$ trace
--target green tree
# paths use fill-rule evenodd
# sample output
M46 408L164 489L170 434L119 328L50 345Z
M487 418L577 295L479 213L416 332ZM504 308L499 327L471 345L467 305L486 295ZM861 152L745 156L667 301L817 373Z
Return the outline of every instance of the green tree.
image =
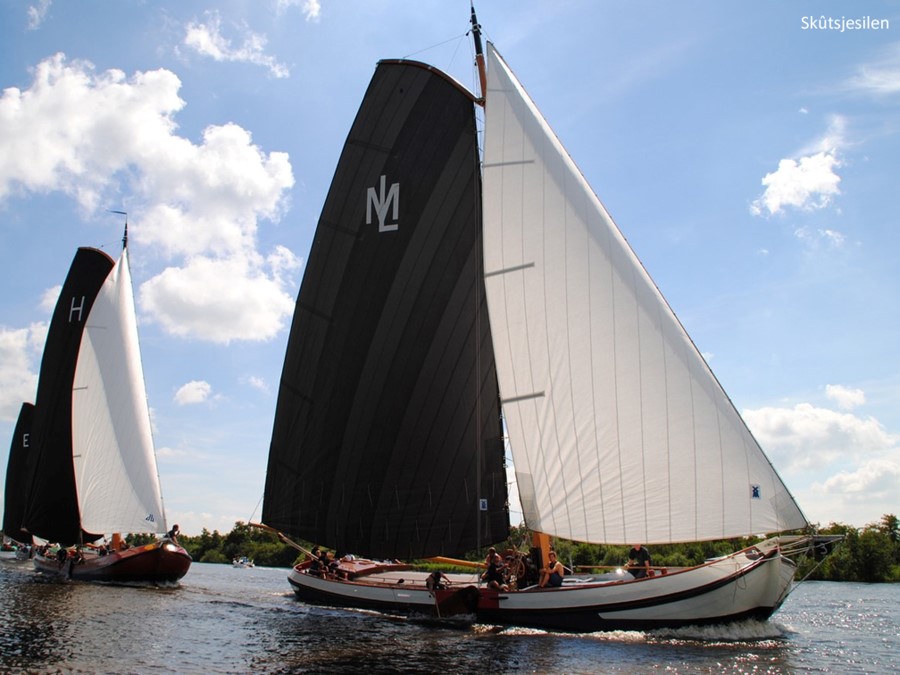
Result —
M890 580L893 559L892 552L892 544L887 534L874 527L866 527L859 536L857 547L857 555L860 568L859 576L861 581L870 582L885 582Z
M209 549L203 553L203 554L198 562L223 564L232 562L220 550L216 549Z
M892 543L896 544L900 543L900 521L896 515L892 514L886 514L882 517L880 529L890 538Z
M204 527L199 536L179 535L179 541L195 561L224 564L230 564L234 558L245 555L253 560L257 566L291 567L299 557L296 549L282 542L273 532L254 527L241 521L237 521L231 531L224 535L216 531L211 532Z

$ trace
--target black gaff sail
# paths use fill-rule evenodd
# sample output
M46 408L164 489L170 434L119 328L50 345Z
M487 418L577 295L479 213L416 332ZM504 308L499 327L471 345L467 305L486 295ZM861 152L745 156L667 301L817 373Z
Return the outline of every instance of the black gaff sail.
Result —
M105 253L96 249L83 247L77 250L52 316L41 364L31 437L33 451L35 455L35 467L22 526L32 535L64 545L73 545L92 540L101 535L82 534L74 471L72 433L72 396L77 359L84 329L93 303L114 265L114 261Z
M3 527L4 535L20 543L31 543L31 535L21 529L26 500L34 465L30 438L34 408L33 404L26 402L22 404L14 431L9 454L5 484Z
M424 64L410 61L380 61L343 149L318 225L295 309L280 386L269 457L262 522L287 533L344 552L384 558L415 558L436 555L455 555L507 537L509 522L498 389L482 276L480 177L473 97L445 75Z

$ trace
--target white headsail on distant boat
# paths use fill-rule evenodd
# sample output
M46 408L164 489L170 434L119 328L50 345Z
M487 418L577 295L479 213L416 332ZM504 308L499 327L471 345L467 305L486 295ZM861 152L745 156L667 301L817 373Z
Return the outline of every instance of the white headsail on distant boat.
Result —
M164 536L167 532L141 362L127 248L115 264L107 254L94 248L78 248L52 317L43 358L30 435L32 461L20 528L30 535L59 545L64 552L57 556L37 555L34 559L38 571L84 580L98 581L174 581L186 574L192 560L185 550L169 538L132 549L119 546L119 533L153 533ZM114 535L112 548L91 545L105 535ZM65 547L76 547L66 556Z
M449 575L449 587L395 559L459 555L507 538L508 524L502 442L505 419L526 526L538 533L537 566L546 565L549 536L596 544L679 543L808 530L807 520L667 303L576 166L498 52L488 43L486 88L482 102L431 65L408 61L380 61L345 145L317 228L289 337L271 444L263 513L264 524L339 552L333 565L303 562L288 575L297 596L308 601L394 612L472 616L478 621L568 630L640 629L769 617L790 592L796 564L784 555L788 543L799 553L811 540L810 536L778 537L695 567L673 568L639 579L623 573L567 576L560 588L537 586L517 552L508 564L516 573L508 585L486 585L478 574ZM479 158L475 121L475 105L485 104L484 155ZM471 10L477 62L483 64L479 26Z

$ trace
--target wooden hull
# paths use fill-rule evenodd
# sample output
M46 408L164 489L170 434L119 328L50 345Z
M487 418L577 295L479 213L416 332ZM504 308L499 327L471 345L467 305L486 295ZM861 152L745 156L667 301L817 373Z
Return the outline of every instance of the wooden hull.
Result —
M297 596L307 602L444 618L466 614L476 622L578 632L613 630L640 630L691 625L722 624L751 618L765 620L779 608L790 591L796 565L775 549L764 555L746 550L699 566L637 580L631 579L631 575L569 578L562 588L530 588L519 591L497 592L478 585L475 577L461 578L450 575L453 584L447 589L431 592L424 586L425 574L408 571L371 572L352 581L325 579L308 574L302 565L291 571L289 580Z
M55 558L35 555L34 560L35 569L42 573L63 578L83 581L123 583L143 582L156 583L169 583L177 581L186 574L192 561L190 555L181 547L169 541L163 541L101 556L91 553L85 553L83 562L77 562L70 558L62 562Z

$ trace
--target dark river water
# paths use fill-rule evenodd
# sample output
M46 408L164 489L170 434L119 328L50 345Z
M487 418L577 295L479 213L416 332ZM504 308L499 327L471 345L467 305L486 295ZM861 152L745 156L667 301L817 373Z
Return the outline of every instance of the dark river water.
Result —
M171 588L125 587L44 580L33 572L29 562L18 562L4 554L0 566L0 673L294 673L501 673L524 672L555 673L879 673L900 672L900 585L808 582L799 586L772 620L729 627L573 635L489 626L450 628L372 613L314 607L298 602L288 588L287 570L266 568L238 569L227 565L195 564L179 585Z

